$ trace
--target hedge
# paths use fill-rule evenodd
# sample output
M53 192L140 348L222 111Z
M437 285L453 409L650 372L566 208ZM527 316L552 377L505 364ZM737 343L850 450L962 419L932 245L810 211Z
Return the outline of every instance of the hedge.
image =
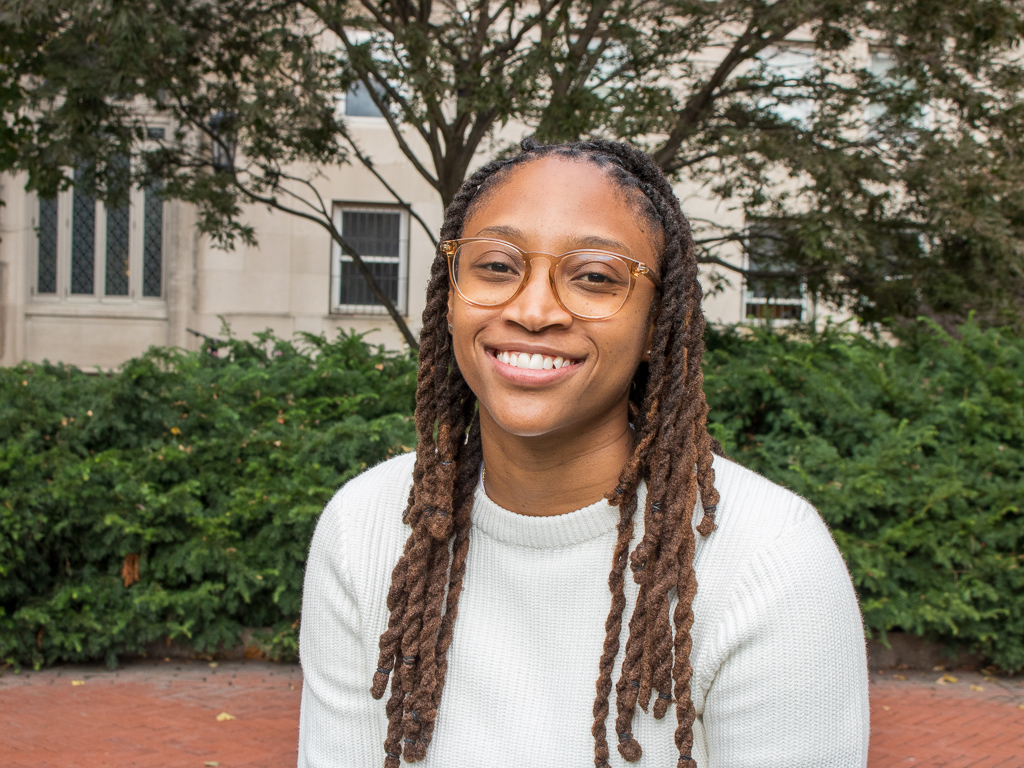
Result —
M253 342L231 340L218 350L152 349L114 374L89 375L66 366L26 364L0 371L0 663L17 666L103 659L110 663L168 637L205 654L238 643L244 627L264 628L258 639L271 658L295 657L304 558L317 516L335 488L362 469L413 444L414 359L367 345L359 336L341 334L335 341L305 334L292 344L262 333ZM711 430L734 459L812 500L829 524L851 570L869 635L899 630L979 651L1007 670L1024 669L1024 591L1021 501L1024 497L1024 340L1007 330L982 330L969 322L956 337L922 324L891 345L833 328L820 332L710 331L705 366Z
M852 574L868 634L883 638L888 630L899 630L979 652L1006 670L1024 669L1024 555L1021 547L1024 529L1024 340L1008 330L983 330L969 322L955 338L926 323L906 333L898 345L884 344L831 328L822 333L793 337L761 332L745 339L732 332L711 339L706 374L712 432L733 458L812 501L828 523Z
M243 627L270 628L262 639L272 657L294 657L304 563L313 529L325 502L341 483L393 451L414 445L413 403L415 360L368 346L359 337L342 335L333 343L309 334L295 345L264 334L252 342L232 340L214 354L155 348L111 376L86 374L64 366L26 364L0 372L0 660L16 665L104 659L112 666L122 654L141 653L148 642L169 637L204 653L238 644Z

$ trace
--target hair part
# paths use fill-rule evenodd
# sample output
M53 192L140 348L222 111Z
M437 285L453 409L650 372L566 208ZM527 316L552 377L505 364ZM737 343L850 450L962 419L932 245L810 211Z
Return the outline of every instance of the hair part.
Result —
M589 162L603 168L659 235L659 270L664 287L654 322L650 359L636 372L629 406L637 440L608 500L619 508L618 532L608 579L612 600L597 677L593 727L595 768L609 764L607 734L614 661L618 653L626 603L624 590L627 565L640 589L629 623L624 654L617 681L614 727L621 756L632 763L643 753L631 730L636 707L661 719L675 702L678 768L696 768L691 755L695 711L690 697L692 604L695 595L693 511L699 498L704 514L696 530L705 537L715 529L714 511L720 497L715 489L711 455L721 449L708 433L702 370L704 319L692 235L670 184L653 160L630 145L602 140L547 146L525 140L520 155L483 166L466 181L445 212L440 241L460 238L470 213L508 178L516 167L547 156ZM386 705L385 768L398 768L402 755L411 763L424 758L431 740L443 689L468 552L471 508L483 456L475 397L459 371L447 325L448 287L447 261L439 247L431 269L422 326L415 415L418 443L412 490L403 518L412 530L392 575L388 598L389 622L379 641L380 655L370 691L376 699L384 696L390 678L392 691ZM631 553L640 481L646 482L642 538ZM673 588L679 596L674 611L671 606Z

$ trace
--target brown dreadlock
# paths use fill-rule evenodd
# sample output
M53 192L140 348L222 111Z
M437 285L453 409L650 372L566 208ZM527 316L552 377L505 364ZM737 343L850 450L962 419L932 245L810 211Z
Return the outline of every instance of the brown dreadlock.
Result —
M696 768L691 753L695 710L689 695L692 606L697 587L693 567L694 547L691 516L699 497L704 511L698 530L705 537L715 529L714 512L718 499L711 463L714 444L706 429L707 404L702 389L703 317L693 240L688 223L665 176L648 156L625 144L603 141L544 146L524 141L521 155L484 166L467 180L446 211L440 240L459 239L472 206L500 184L512 168L547 155L594 162L634 199L641 213L662 231L663 246L658 262L663 288L656 314L649 363L642 363L634 378L630 407L637 440L609 501L621 511L609 582L612 599L596 685L594 712L595 767L606 766L609 756L606 728L614 660L618 652L625 604L624 586L627 560L639 589L616 689L618 750L626 761L638 761L642 749L631 733L636 706L647 711L654 694L653 716L661 719L676 700L678 768ZM444 684L467 558L472 502L483 457L475 397L458 369L446 323L449 281L445 256L439 249L433 262L423 317L415 416L419 446L405 519L412 531L394 571L388 596L389 624L379 641L380 656L370 692L381 699L391 676L391 694L386 706L385 768L398 768L403 754L409 763L423 759L432 736ZM640 480L647 485L642 540L630 555ZM671 589L679 598L671 611Z

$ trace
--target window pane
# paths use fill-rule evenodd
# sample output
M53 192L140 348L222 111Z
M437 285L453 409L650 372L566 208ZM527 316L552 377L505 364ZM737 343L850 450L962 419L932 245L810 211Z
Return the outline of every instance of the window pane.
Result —
M39 198L37 293L56 293L57 287L57 198Z
M162 292L162 244L163 202L159 194L159 187L151 187L145 191L144 216L143 288L143 296L150 297L160 297Z
M348 90L346 94L345 105L345 115L350 116L375 117L382 117L382 114L373 100L369 92L362 83L357 81Z
M341 264L340 287L340 305L375 305L379 303L372 294L366 282L353 262L347 259L342 259ZM398 302L399 266L397 262L366 262L371 273L387 297L394 303Z
M801 321L803 306L799 303L776 304L768 303L746 303L746 319L759 319L790 320Z
M129 292L129 206L107 209L106 234L106 250L105 295L127 296Z
M750 226L748 246L748 266L749 270L784 271L790 266L783 255L787 248L786 234L781 228L766 223ZM747 279L747 295L755 298L774 299L802 299L803 291L799 278L782 277L774 279Z
M398 258L400 246L400 213L345 210L342 216L342 233L344 237L361 256L380 256Z
M815 61L814 51L806 49L786 46L781 48L767 47L758 57L765 65L766 69L765 73L775 84L769 97L761 101L759 105L771 108L781 119L802 124L806 123L813 111L813 101L809 98L801 98L809 95L807 87L801 87L798 83L813 73Z
M95 228L95 212L96 208L95 199L76 187L73 191L71 268L71 294L94 294ZM81 174L76 172L76 181L81 178Z
M395 305L400 307L405 287L400 285L401 261L403 257L402 226L402 212L398 210L390 211L357 209L344 209L339 204L341 233L345 239L366 261L367 266L384 293ZM372 295L366 282L351 259L341 253L338 265L338 305L381 306Z

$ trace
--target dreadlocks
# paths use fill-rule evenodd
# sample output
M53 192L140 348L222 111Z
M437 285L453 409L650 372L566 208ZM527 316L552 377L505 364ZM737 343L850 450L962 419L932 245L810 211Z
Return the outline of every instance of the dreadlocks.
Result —
M695 710L689 694L692 606L697 587L693 566L695 544L691 520L698 498L704 511L697 531L705 537L715 529L714 512L718 499L712 466L713 442L706 429L707 404L702 390L703 318L694 247L688 223L665 176L648 156L625 144L601 141L545 146L525 141L520 155L484 166L467 180L446 211L440 240L458 239L471 210L518 165L551 156L595 163L625 192L662 235L659 269L664 287L655 313L650 362L639 365L629 403L637 441L608 500L620 513L609 583L612 599L598 671L593 712L594 761L597 768L608 764L609 754L606 731L614 661L618 653L626 601L624 589L627 563L639 588L616 688L615 731L621 756L628 761L638 761L642 751L631 730L636 706L647 712L653 697L653 717L663 718L672 701L676 701L678 768L696 768L691 755ZM388 597L389 625L380 637L378 666L370 692L381 699L391 678L384 767L397 768L403 755L409 763L423 759L431 740L444 684L467 558L472 502L483 457L475 397L458 369L446 323L449 281L445 256L439 249L432 266L422 327L415 418L419 441L411 491L404 519L412 530L393 573ZM641 542L630 554L640 481L647 483ZM673 611L670 605L673 588L679 598Z

